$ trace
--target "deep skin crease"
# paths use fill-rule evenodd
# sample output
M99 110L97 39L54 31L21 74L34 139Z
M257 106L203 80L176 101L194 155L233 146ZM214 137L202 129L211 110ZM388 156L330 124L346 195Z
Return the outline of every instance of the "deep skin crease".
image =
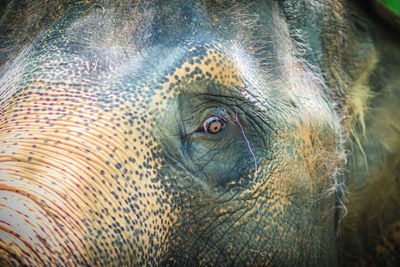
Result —
M98 266L134 266L153 265L190 266L205 265L228 266L314 266L395 265L399 262L400 230L399 198L400 124L399 101L400 46L398 18L373 1L286 1L60 1L9 1L0 10L0 266L7 266ZM221 132L211 134L203 129L208 118L219 118L224 122Z

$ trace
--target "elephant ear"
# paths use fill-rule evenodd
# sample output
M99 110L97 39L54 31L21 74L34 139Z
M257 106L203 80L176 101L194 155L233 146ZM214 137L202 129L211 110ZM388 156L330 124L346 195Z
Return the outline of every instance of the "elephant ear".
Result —
M377 19L377 23L381 24L391 30L395 31L398 35L400 40L400 0L370 0L369 3L370 10L376 15Z

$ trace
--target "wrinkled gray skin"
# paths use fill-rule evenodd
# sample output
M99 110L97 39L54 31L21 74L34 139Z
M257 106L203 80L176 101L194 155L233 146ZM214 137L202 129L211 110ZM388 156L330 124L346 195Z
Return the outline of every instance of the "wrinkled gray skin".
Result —
M364 264L396 264L399 260L400 231L399 196L400 127L399 96L400 50L398 17L373 1L248 1L58 1L6 1L0 10L0 266L81 265L113 265L117 266L170 265L184 266L215 265L326 266Z

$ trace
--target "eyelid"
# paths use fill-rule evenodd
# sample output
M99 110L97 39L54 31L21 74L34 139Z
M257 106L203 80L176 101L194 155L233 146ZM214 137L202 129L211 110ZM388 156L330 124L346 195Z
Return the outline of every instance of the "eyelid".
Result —
M229 115L226 108L221 105L213 105L210 107L198 110L191 115L187 117L185 124L189 126L184 130L186 130L184 134L187 136L197 136L199 133L199 136L205 137L205 135L212 137L219 134L208 134L204 128L204 124L206 120L212 117L217 117L222 120L225 124L225 128L229 125L229 121L232 121L232 119ZM219 132L222 133L223 131Z
M221 133L226 127L227 123L226 120L225 120L219 116L211 116L203 122L201 126L198 128L203 132L205 132L214 135ZM207 126L206 124L209 122L211 124L217 122L221 122L221 126L218 130L220 131L213 133L210 128L209 130L208 128L212 126L212 125Z

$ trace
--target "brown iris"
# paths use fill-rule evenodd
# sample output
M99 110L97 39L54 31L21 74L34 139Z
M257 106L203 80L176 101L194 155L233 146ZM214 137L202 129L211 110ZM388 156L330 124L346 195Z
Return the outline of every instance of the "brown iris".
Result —
M203 127L205 132L212 134L217 134L219 133L225 128L226 124L220 117L214 116L209 118L204 122Z

